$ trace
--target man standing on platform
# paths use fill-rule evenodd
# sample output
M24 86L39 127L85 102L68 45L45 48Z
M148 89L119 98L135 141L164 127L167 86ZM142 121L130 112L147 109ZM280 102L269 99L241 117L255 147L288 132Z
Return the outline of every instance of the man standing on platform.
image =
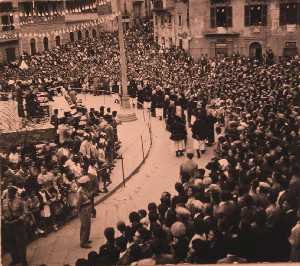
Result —
M78 190L78 204L77 202L79 216L81 225L80 228L80 247L83 248L91 248L90 243L92 242L89 240L91 228L92 205L91 195L89 191L89 186L90 178L86 175L85 175L78 179L78 185L79 183L80 187Z

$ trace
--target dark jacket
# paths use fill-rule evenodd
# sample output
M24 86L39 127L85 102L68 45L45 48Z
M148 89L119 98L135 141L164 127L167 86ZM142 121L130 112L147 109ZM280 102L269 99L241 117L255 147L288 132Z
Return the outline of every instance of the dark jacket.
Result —
M197 119L192 126L192 137L197 140L205 140L208 136L208 129L206 116L202 116L198 119L197 117Z
M170 139L175 141L180 140L184 140L186 138L187 134L187 133L185 125L184 120L176 116L171 126L171 135Z
M162 91L158 91L154 96L152 100L152 104L154 104L154 107L157 108L163 108L164 104L164 96Z

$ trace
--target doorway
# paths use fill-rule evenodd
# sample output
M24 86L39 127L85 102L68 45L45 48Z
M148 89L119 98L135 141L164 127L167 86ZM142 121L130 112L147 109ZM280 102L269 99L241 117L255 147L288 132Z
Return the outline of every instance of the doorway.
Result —
M256 42L252 43L251 43L249 47L249 56L250 58L254 58L260 60L261 60L262 56L262 47L260 43Z
M36 50L36 40L35 39L31 39L30 41L31 55L35 55L37 51Z
M11 62L16 60L16 49L13 47L9 48L6 48L6 54L7 62Z
M47 37L44 37L43 42L44 50L47 51L49 50L49 42Z
M61 40L60 36L56 36L55 40L57 48L58 47L61 45Z

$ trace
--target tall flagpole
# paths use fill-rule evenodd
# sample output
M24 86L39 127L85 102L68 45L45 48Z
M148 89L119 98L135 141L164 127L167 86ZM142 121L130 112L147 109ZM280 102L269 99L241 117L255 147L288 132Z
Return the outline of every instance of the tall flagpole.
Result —
M119 42L120 56L121 78L121 105L122 109L119 115L119 119L123 122L135 121L137 119L136 115L134 111L131 107L130 101L130 97L128 95L128 82L127 71L126 52L124 40L124 33L123 28L122 15L120 3L120 0L117 0L118 24L118 36Z
M118 0L118 25L118 37L119 41L120 57L121 75L122 93L122 97L124 97L128 96L128 91L127 86L128 82L127 73L127 68L126 55L124 39L124 32L123 28L122 15L120 5L120 0Z

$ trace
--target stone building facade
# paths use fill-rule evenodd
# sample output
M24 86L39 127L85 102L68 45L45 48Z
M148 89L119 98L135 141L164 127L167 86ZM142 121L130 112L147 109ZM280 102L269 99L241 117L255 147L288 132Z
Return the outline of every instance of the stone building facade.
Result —
M100 31L110 31L115 29L117 24L116 21L110 21L106 19L112 12L112 8L110 3L103 4L103 0L85 0L81 1L71 0L65 0L49 1L45 0L33 1L24 1L20 0L6 1L0 3L0 63L3 63L15 60L18 56L24 53L33 54L47 50L64 44L68 42L73 42L80 39L91 38L97 37ZM96 23L96 21L102 18L103 23Z
M112 9L114 10L118 10L118 3L120 6L120 11L122 12L124 28L126 29L131 27L137 23L139 23L141 19L145 18L149 18L152 17L152 4L151 0L114 0L110 3L112 3Z
M260 57L270 48L277 57L294 55L299 52L300 40L300 0L154 0L153 14L155 27L154 34L157 41L160 45L168 47L172 45L180 46L184 49L190 52L193 57L198 58L203 54L213 57L217 55L229 55L236 53L252 57Z

